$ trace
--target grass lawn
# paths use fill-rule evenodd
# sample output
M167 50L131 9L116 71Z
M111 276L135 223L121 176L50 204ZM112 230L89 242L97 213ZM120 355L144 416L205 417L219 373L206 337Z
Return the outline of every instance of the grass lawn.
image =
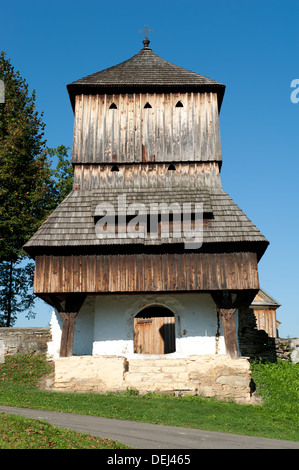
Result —
M299 441L299 364L293 364L284 362L261 364L252 364L252 377L256 384L258 393L263 399L263 405L245 405L220 402L213 399L202 398L197 396L177 397L166 395L149 394L140 396L130 390L122 394L115 394L69 393L40 390L37 385L39 379L49 372L49 365L43 356L33 355L19 355L6 358L5 364L0 365L0 403L4 405L60 411L161 424L176 426L182 426L209 430L280 439Z
M38 420L2 413L0 416L0 449L121 449L129 447L109 439L103 439L85 434L71 431L50 425L46 421Z

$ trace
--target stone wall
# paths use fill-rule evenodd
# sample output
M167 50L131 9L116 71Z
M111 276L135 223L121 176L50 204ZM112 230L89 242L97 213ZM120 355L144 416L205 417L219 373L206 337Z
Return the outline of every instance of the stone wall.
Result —
M289 339L275 338L274 343L275 353L276 359L281 360L294 362L292 363L299 363L299 338Z
M270 362L275 362L278 360L291 361L295 363L299 361L299 338L292 339L272 338L263 330L257 330L256 318L251 308L239 310L239 319L238 338L241 355L248 357L251 359L259 359Z
M128 359L122 356L77 356L55 359L55 374L53 388L59 390L84 392L89 391L96 392L123 391L127 389L135 389L142 393L151 392L186 394L196 394L207 397L215 397L219 399L227 399L242 403L252 403L251 388L251 374L249 361L245 358L234 360L225 355L212 355L190 356L186 358L172 358L162 355L153 357L145 356L134 359Z
M51 341L51 329L47 327L15 327L11 328L7 327L0 327L0 337L1 349L3 356L18 354L26 354L30 353L47 354L48 350L48 342Z

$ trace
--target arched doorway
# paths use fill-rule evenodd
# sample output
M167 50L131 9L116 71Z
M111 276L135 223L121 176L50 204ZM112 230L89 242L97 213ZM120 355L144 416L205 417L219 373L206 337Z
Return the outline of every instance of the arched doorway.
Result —
M166 354L175 352L175 320L174 313L170 310L162 306L151 306L143 309L134 317L134 352L141 354Z

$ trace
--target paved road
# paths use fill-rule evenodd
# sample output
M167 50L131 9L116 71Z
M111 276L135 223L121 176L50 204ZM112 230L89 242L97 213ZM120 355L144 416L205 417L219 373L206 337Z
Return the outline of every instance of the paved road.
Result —
M104 438L110 438L128 445L136 449L299 449L299 442L294 442L238 435L184 428L165 426L91 416L66 413L5 406L0 405L0 412L20 415L31 418L44 420L54 425Z

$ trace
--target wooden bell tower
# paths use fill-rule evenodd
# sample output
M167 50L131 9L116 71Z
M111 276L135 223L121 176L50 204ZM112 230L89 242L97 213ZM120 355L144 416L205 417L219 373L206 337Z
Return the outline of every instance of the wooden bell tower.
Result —
M67 86L75 120L72 156L74 168L74 189L27 243L24 248L35 260L34 292L57 309L63 318L61 356L71 355L76 317L87 295L142 293L210 293L221 314L227 354L234 358L238 356L234 314L238 307L250 304L259 289L258 262L269 243L222 188L220 176L222 161L219 122L219 117L225 86L213 80L170 63L156 55L150 47L147 35L141 50L127 61L75 81ZM182 203L190 204L191 232L196 202L202 205L202 244L186 247L186 238L182 230ZM99 236L97 230L108 213L102 210L105 204L115 211L110 213L114 224L105 236ZM169 237L163 236L165 225L164 209L169 207L177 202L179 218L168 219ZM156 203L156 224L154 228L149 225L148 210ZM139 213L138 224L133 224L136 213L127 210L143 208L146 213ZM128 235L128 228L134 228Z

